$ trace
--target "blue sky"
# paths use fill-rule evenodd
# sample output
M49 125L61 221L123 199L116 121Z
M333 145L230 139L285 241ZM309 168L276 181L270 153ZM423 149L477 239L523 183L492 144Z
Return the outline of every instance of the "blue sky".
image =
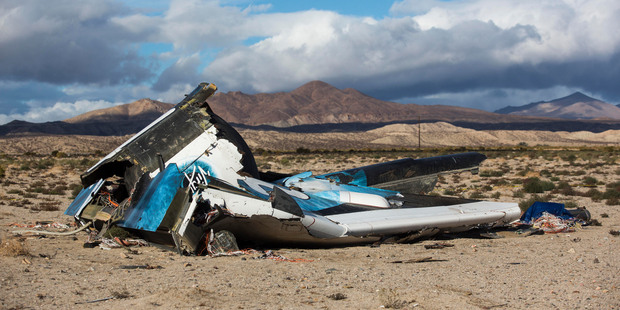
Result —
M214 82L222 92L237 91L248 93L288 91L314 80L321 80L340 88L354 88L377 98L404 103L457 105L492 111L507 106L557 98L579 91L614 104L620 103L620 1L496 0L469 0L447 1L428 0L368 1L260 1L232 0L212 1L180 0L176 1L52 0L43 5L37 0L5 0L0 3L0 125L17 119L35 122L61 120L92 110L148 98L175 103L202 81Z

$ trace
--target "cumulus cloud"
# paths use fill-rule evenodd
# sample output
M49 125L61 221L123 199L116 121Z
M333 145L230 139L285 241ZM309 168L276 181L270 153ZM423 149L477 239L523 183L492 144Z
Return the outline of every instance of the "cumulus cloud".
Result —
M153 86L153 89L157 91L167 91L174 84L183 84L195 82L199 79L197 69L200 65L202 63L198 54L194 54L187 57L181 57L173 64L167 68L159 75L158 79Z
M432 102L443 100L495 110L494 104L501 104L503 95L521 96L523 103L529 102L527 94L550 95L561 89L576 89L599 95L613 102L620 102L620 37L613 32L620 28L620 2L615 0L585 1L540 0L536 1L509 0L505 1L481 0L444 1L434 0L401 0L392 5L389 17L378 19L319 10L278 13L269 5L229 5L249 2L227 1L172 0L168 5L159 5L158 14L111 0L55 1L53 5L44 5L34 0L9 0L0 2L0 105L4 116L38 118L27 110L62 111L57 102L73 102L74 107L81 100L113 102L129 102L138 98L150 97L173 103L201 81L215 82L223 91L238 90L250 93L288 91L312 80L322 80L340 87L352 87L373 96L387 100ZM30 100L39 106L8 110L11 106L30 101L22 93L32 83L57 86L46 101L42 91L34 94ZM149 46L167 45L167 52L152 56ZM23 83L18 87L2 87L8 83Z
M29 104L32 108L24 113L6 114L0 114L0 123L5 123L14 120L22 120L32 122L43 122L61 120L65 119L94 110L107 108L122 104L118 102L115 103L102 100L91 101L87 100L80 100L75 102L58 102L49 107L38 107L38 102L29 102Z
M241 89L249 92L287 90L304 82L319 79L341 86L357 88L372 95L387 99L421 96L441 92L458 92L497 88L544 89L558 85L572 87L593 86L595 91L618 97L620 92L617 87L611 87L607 81L618 81L620 77L616 60L620 54L620 37L609 34L620 27L620 2L609 0L604 3L549 1L481 1L446 2L424 1L420 7L419 1L404 1L395 3L391 12L400 13L423 12L413 16L386 18L378 21L339 15L332 12L312 11L288 14L287 18L294 18L285 28L253 45L234 47L223 52L204 70L204 75L219 77L224 81L223 86L229 89Z
M33 0L7 0L0 3L0 18L2 29L0 33L0 79L24 81L33 80L56 84L70 83L75 82L112 84L141 82L152 74L141 59L131 47L131 34L110 20L114 17L123 13L125 9L118 2L105 0L74 1L61 0L46 4Z

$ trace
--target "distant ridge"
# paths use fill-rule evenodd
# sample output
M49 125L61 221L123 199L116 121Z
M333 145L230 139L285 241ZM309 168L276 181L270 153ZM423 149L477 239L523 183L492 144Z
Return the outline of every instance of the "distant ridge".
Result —
M475 109L451 106L406 104L384 101L371 97L351 88L340 89L321 81L312 81L290 92L262 93L251 95L238 92L217 93L207 101L212 109L224 119L238 128L299 132L348 132L369 130L392 124L408 124L438 122L446 122L461 127L482 130L500 129L511 130L587 131L598 132L613 129L620 129L620 120L572 120L505 114L499 114ZM110 108L93 111L61 121L42 123L32 123L21 121L16 121L0 126L0 136L13 135L85 135L120 136L136 133L175 105L147 99L142 99L131 103ZM567 97L554 100L553 105L571 107L574 100L589 100L587 96L578 93ZM510 107L515 111L520 107ZM529 105L534 107L537 103Z
M515 115L545 117L549 117L567 119L616 119L620 120L620 107L590 97L580 92L576 92L568 96L553 100L536 102L521 106L516 107L510 106L494 111L497 113Z
M145 119L153 120L173 107L173 104L165 103L146 98L130 103L108 108L91 111L65 120L63 122L72 123L97 122L102 122L130 120L133 121Z
M250 95L239 92L218 93L208 101L213 110L229 122L252 126L265 125L282 128L294 126L317 124L376 123L388 123L417 120L419 118L427 120L482 122L507 122L524 119L520 117L502 115L475 109L452 106L436 105L431 106L412 104L403 104L376 99L351 88L340 89L321 81L312 81L290 92Z
M46 134L57 135L76 135L121 136L136 133L175 105L147 99L143 99L130 103L108 108L91 111L63 121L48 122L42 123L33 123L24 121L16 120L4 125L0 126L0 136L13 135L42 135Z

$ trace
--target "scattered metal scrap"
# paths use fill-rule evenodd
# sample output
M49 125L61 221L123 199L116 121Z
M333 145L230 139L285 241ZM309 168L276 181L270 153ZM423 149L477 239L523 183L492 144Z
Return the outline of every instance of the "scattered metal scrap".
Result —
M229 231L235 242L305 246L371 243L392 238L409 242L414 238L445 232L458 232L477 227L493 227L516 221L521 212L517 204L423 195L433 188L440 174L465 171L476 171L486 156L473 152L418 159L407 158L320 175L308 171L295 175L259 171L249 147L235 129L213 112L206 101L217 89L213 84L202 83L178 104L81 175L83 189L65 212L82 225L92 224L94 229L101 232L112 226L118 226L147 241L173 248L184 254L207 254L214 232Z

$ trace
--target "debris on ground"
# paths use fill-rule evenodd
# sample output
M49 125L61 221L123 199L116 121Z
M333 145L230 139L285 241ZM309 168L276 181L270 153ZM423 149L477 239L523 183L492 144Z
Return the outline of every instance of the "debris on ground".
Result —
M424 245L424 248L427 249L442 249L447 247L451 247L455 246L453 244L445 243L436 243L432 244Z

